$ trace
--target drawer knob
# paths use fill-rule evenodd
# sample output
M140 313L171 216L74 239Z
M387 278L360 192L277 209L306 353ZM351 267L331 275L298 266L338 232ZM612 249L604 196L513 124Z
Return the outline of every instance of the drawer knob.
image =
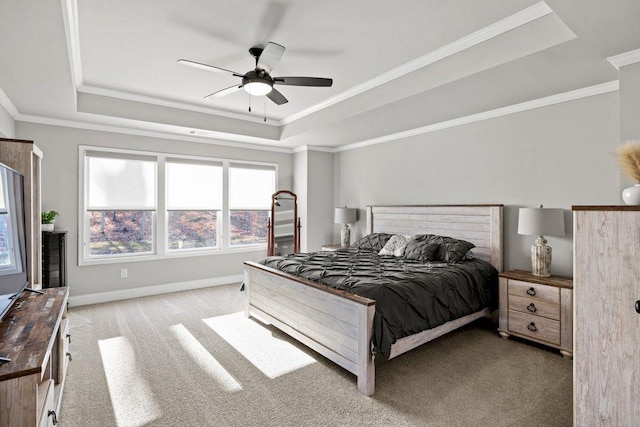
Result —
M69 359L69 361L72 361L72 358L70 353L68 352L67 351L66 355Z
M531 287L526 291L527 294L531 296L535 296L536 294L535 288Z
M52 417L52 419L53 425L57 425L58 422L56 412L51 410L49 410L47 415L49 416L47 417Z
M537 309L534 304L535 303L532 303L527 306L527 310L532 313L534 313L538 310Z
M531 322L527 327L528 330L532 332L536 332L538 330L534 322Z
M640 314L640 300L637 300L635 303L635 309L638 314Z
M70 334L66 334L66 338L68 338L69 342L70 344L71 342L71 338L70 340L71 335Z

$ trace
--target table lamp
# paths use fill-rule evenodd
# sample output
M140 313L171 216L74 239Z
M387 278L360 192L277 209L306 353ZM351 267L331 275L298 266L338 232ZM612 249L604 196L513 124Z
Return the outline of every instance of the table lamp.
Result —
M535 235L539 236L535 241L531 248L532 272L533 276L546 277L551 276L551 270L552 248L548 245L544 235L565 236L564 217L563 209L547 209L540 205L539 208L519 208L518 230L518 234L525 235Z
M341 231L341 243L342 247L350 247L350 230L348 224L356 222L356 208L349 208L345 207L341 207L335 208L334 222L338 224L343 224Z

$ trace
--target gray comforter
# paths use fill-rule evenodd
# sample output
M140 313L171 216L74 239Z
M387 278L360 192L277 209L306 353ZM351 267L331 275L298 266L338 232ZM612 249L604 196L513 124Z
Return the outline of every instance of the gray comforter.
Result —
M298 276L375 300L376 306L374 325L373 347L375 352L389 353L391 346L397 339L429 329L488 307L497 305L498 271L487 262L477 259L466 260L455 264L437 263L425 263L392 256L380 256L374 252L357 249L342 249L332 252L299 253L281 257L268 257L259 262L264 265Z

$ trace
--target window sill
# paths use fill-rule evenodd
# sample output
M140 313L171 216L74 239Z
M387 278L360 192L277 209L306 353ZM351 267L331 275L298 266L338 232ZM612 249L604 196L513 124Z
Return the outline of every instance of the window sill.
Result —
M136 256L124 256L118 257L83 260L79 262L79 267L87 266L111 264L131 263L140 262L174 259L193 257L209 256L228 255L240 253L259 252L265 252L266 257L266 245L250 245L252 246L229 248L225 250L220 249L208 250L197 250L181 252L169 252L162 255L152 254Z

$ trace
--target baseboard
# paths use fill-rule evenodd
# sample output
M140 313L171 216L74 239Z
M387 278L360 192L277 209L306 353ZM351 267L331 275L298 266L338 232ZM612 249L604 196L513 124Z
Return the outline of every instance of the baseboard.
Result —
M239 275L227 276L208 279L173 283L135 288L123 290L113 291L74 296L70 296L68 301L70 307L102 303L121 300L141 297L202 288L237 283L241 283L244 279L244 275Z

